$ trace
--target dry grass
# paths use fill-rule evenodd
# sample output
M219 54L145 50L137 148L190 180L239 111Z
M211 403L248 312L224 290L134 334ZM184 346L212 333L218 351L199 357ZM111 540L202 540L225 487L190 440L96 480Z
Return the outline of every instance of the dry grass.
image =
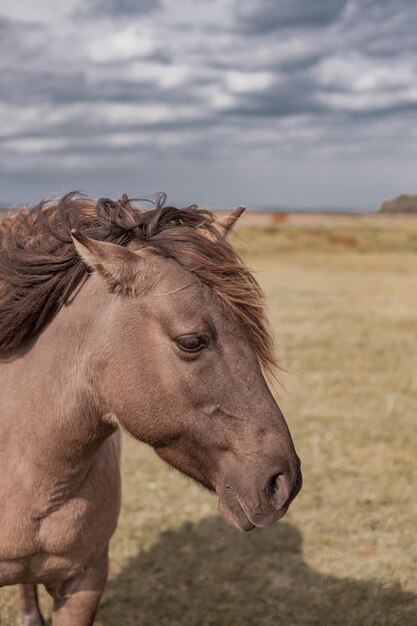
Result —
M305 487L285 520L274 527L244 535L231 530L215 517L215 500L162 464L150 450L126 439L124 450L124 505L119 527L112 543L111 578L96 621L97 626L375 626L417 626L417 504L416 491L417 407L417 220L372 221L370 226L354 218L342 224L293 224L267 228L242 229L237 244L267 292L279 352L291 373L284 378L286 392L278 392L304 465ZM0 598L6 626L15 624L15 590L3 589Z

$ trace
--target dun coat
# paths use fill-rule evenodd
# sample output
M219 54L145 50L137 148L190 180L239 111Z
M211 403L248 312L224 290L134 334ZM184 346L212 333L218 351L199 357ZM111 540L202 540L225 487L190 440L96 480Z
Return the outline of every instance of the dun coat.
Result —
M244 208L218 221L211 213L192 206L182 209L165 206L162 195L149 211L134 204L125 194L116 203L106 199L95 201L72 193L57 201L42 204L5 219L0 229L0 585L20 584L20 623L29 626L43 624L37 603L36 584L44 584L54 600L53 626L90 626L106 582L109 541L117 523L120 505L120 429L151 446L161 458L218 495L220 514L231 524L243 530L266 526L281 518L301 487L300 465L285 421L265 381L263 371L275 369L276 364L265 315L265 304L259 285L225 238Z

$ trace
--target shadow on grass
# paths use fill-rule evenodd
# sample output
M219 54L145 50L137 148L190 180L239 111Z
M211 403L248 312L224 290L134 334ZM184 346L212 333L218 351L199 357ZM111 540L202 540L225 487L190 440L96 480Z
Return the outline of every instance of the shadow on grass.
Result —
M179 529L165 532L157 543L148 552L139 552L116 578L110 581L97 620L104 626L305 626L313 625L326 626L411 626L417 624L417 596L403 591L398 587L386 589L375 581L358 581L324 575L312 569L304 562L302 552L302 536L297 528L288 523L282 522L272 528L247 534L233 533L215 518L208 518L196 524L187 524Z

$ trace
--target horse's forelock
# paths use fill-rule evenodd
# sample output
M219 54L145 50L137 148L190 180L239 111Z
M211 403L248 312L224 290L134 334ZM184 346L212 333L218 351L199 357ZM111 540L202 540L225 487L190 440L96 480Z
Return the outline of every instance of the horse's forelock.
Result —
M17 347L41 329L60 309L80 282L86 277L87 268L76 253L70 231L75 228L91 238L123 245L134 241L145 247L150 246L161 254L172 258L194 274L220 298L228 310L238 317L246 331L248 338L262 365L269 371L276 367L273 345L266 320L263 294L256 280L226 240L218 234L214 226L214 214L193 205L181 209L165 205L165 193L155 197L153 208L146 209L124 194L117 202L104 197L96 201L76 193L70 193L56 201L41 203L29 210L24 209L6 219L0 226L0 352Z

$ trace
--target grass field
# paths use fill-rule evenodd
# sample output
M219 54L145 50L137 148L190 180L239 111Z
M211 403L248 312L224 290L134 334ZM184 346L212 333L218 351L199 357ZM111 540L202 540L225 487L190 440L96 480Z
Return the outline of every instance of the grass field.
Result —
M99 626L417 626L417 218L376 216L288 220L271 227L267 219L240 229L235 242L246 261L255 271L267 294L278 354L289 373L282 374L283 388L276 391L292 432L303 464L304 488L285 519L274 527L245 534L232 530L217 518L215 499L162 464L151 450L130 440L123 441L124 504L119 526L112 543L111 576L95 623ZM6 626L15 624L15 590L0 590L0 603ZM48 613L50 601L42 595L42 603Z

